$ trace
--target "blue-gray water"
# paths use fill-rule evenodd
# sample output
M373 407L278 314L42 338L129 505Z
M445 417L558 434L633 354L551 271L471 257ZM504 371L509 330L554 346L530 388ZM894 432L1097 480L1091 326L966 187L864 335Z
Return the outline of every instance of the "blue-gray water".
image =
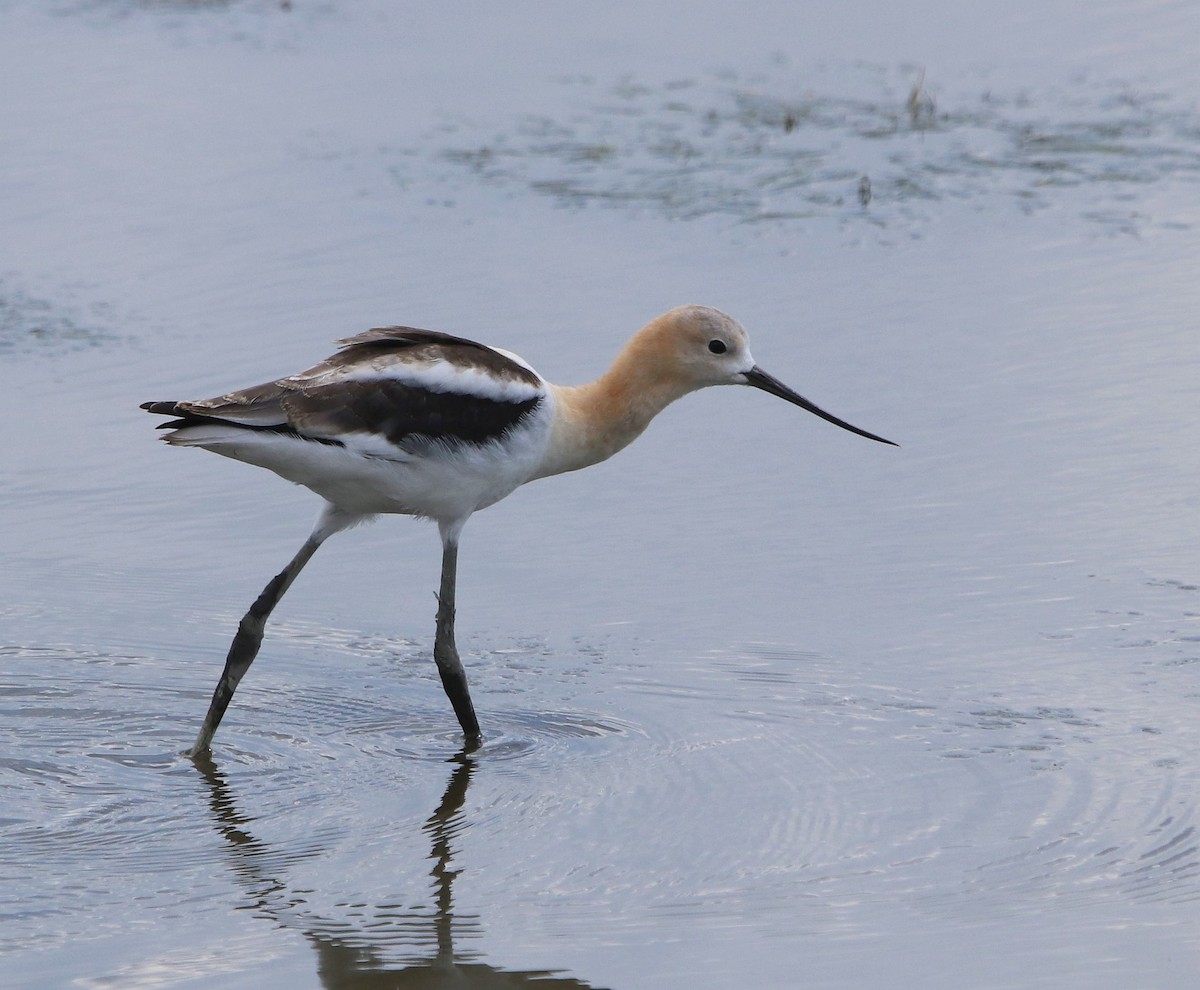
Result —
M0 700L0 983L34 988L514 986L539 978L595 988L1156 988L1190 986L1200 966L1200 588L1197 418L1200 186L1200 11L1191 3L845 4L829 10L731 4L467 5L63 2L0 6ZM611 463L528 487L469 523L460 562L459 631L488 742L469 760L456 759L457 730L430 660L439 543L428 525L392 518L336 538L285 599L204 765L185 759L239 615L307 534L318 500L262 472L200 452L165 449L138 401L206 396L299 370L330 352L332 339L391 322L455 331L515 350L557 382L593 378L633 329L683 301L718 305L746 323L760 364L833 413L903 444L897 451L846 434L762 393L719 388L684 399Z

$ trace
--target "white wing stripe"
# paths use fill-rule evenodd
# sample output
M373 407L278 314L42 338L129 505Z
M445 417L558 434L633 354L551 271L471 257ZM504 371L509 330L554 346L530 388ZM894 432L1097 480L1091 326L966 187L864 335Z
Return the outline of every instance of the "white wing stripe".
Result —
M492 401L521 402L544 395L544 388L517 379L499 379L477 368L457 366L443 359L433 362L392 362L346 367L309 376L297 375L288 380L307 387L332 384L336 382L362 382L374 380L397 381L410 386L437 393L447 392L478 397Z

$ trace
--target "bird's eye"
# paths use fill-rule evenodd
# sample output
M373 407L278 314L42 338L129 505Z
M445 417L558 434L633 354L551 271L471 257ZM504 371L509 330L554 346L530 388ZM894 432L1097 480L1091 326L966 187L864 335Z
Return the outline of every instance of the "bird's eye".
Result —
M719 339L714 339L709 342L708 347L709 351L714 354L724 354L727 350L727 346L725 342Z

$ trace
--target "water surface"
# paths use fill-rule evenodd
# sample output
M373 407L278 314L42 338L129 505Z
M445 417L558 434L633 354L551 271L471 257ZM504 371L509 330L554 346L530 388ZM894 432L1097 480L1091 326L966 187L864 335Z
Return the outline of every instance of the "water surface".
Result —
M533 982L579 987L1156 987L1189 985L1200 963L1196 705L1200 695L1200 578L1196 567L1197 187L1200 133L1191 5L1063 2L999 14L983 4L845 5L821 20L775 4L749 19L734 5L611 6L552 17L530 4L454 13L381 4L0 3L0 227L0 412L8 423L0 488L0 828L0 972L7 987L515 986ZM673 406L628 452L594 470L533 485L470 522L461 552L459 630L487 743L465 755L430 660L438 545L430 526L390 519L331 540L284 602L206 762L185 759L240 613L301 542L319 509L313 496L245 466L157 444L139 400L207 396L310 366L342 335L399 322L477 336L517 351L559 382L594 377L629 333L662 310L689 300L723 307L747 323L761 364L824 407L903 446L872 445L751 390L710 390Z

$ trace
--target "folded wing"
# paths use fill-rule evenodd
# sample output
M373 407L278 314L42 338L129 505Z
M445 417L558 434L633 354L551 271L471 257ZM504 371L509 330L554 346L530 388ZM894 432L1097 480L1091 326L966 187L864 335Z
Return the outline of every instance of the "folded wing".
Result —
M176 431L165 438L174 443L201 442L214 436L213 426L288 434L315 442L343 444L365 434L402 449L432 441L448 445L483 444L501 437L516 426L544 400L545 386L540 376L517 358L476 342L436 332L404 327L376 328L343 341L339 351L311 369L283 379L205 400L143 403L142 409L176 418L160 427Z

